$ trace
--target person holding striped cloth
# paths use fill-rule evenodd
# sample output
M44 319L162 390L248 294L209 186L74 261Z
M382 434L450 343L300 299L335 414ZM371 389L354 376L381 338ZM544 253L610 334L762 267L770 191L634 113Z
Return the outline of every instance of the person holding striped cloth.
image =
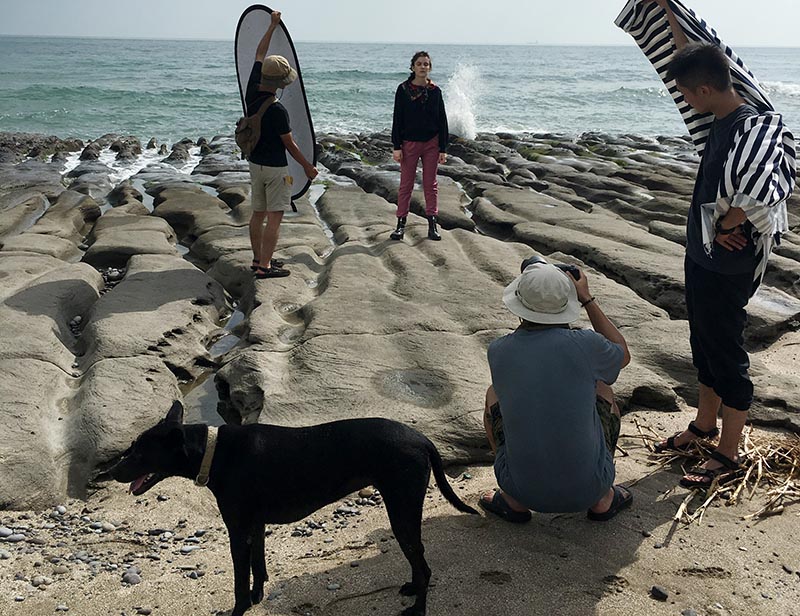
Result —
M737 471L739 442L753 398L753 386L748 374L749 358L743 346L743 332L747 316L745 308L761 282L772 247L788 229L786 202L795 186L795 142L759 84L735 53L720 41L715 31L677 0L630 0L615 23L632 36L657 71L678 106L701 160L687 222L687 243L685 263L685 287L692 357L699 379L698 413L687 429L657 444L656 451L684 450L693 439L717 437L717 413L722 407L722 430L718 445L704 464L689 471L679 482L686 488L707 488L717 476Z

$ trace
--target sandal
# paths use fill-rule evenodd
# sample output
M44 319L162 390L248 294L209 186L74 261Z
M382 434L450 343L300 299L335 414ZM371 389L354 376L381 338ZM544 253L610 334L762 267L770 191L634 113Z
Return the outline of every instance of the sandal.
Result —
M282 268L284 264L284 261L277 259L270 259L270 266L274 268ZM258 270L260 266L259 261L254 259L251 264L250 269L254 272Z
M622 510L630 506L633 500L633 495L628 489L620 485L613 485L614 494L612 502L607 510L599 513L592 510L587 510L587 516L589 520L596 521L607 521L613 518Z
M532 518L531 511L520 512L512 509L504 498L499 490L496 490L490 502L481 496L478 502L479 506L486 511L496 515L509 522L514 523L524 523L529 522Z
M686 452L695 439L691 440L685 444L680 446L675 444L675 438L683 432L677 432L662 443L656 444L654 448L655 453L662 453L668 451ZM686 429L699 438L710 439L714 438L719 435L719 430L716 426L710 430L704 431L697 427L692 420Z
M255 279L278 278L285 277L290 275L290 271L288 270L276 267L264 268L260 266L255 270Z
M718 477L723 477L734 474L739 470L741 465L739 461L735 461L715 450L710 453L710 459L714 460L723 465L719 468L711 469L700 467L691 468L687 473L679 482L682 487L691 488L708 488L714 481ZM703 478L699 480L691 480L686 477L691 475L696 475Z

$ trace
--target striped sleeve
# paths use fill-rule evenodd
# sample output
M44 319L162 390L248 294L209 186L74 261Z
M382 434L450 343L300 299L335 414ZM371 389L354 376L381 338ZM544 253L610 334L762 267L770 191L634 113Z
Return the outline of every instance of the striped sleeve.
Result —
M727 158L719 191L720 197L729 201L731 207L738 207L744 210L748 219L762 235L773 235L787 231L786 215L773 210L791 195L795 180L794 139L785 129L780 114L769 113L751 116L744 121L734 140L734 144Z
M674 80L667 80L667 68L676 48L670 26L665 11L654 2L645 2L641 0L629 0L615 22L620 28L629 33L654 67L677 106L698 153L702 155L713 118L712 113L699 113L686 103ZM689 41L710 43L720 47L728 58L734 87L743 98L760 112L766 112L774 109L766 93L735 52L721 41L715 30L678 0L669 0L670 7Z

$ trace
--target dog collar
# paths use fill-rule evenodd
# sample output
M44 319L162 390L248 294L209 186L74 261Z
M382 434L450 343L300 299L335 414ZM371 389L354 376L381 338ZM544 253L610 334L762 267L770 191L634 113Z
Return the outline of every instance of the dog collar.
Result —
M196 486L203 487L207 486L209 479L209 475L217 440L217 427L207 426L207 442L205 451L198 474L194 482Z

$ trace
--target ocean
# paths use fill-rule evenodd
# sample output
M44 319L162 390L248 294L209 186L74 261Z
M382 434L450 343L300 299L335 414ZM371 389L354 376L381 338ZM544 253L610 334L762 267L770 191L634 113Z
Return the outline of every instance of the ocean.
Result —
M145 141L154 136L161 143L231 133L241 110L231 41L186 41L0 37L0 131L22 131L91 139L107 133L134 135ZM625 47L427 45L433 61L432 78L443 88L452 132L469 138L477 132L551 132L578 134L587 131L650 136L686 133L676 108L634 42ZM312 43L296 43L315 128L318 132L374 132L390 127L394 92L417 46L397 44ZM800 48L752 48L736 50L767 89L789 127L800 135Z

